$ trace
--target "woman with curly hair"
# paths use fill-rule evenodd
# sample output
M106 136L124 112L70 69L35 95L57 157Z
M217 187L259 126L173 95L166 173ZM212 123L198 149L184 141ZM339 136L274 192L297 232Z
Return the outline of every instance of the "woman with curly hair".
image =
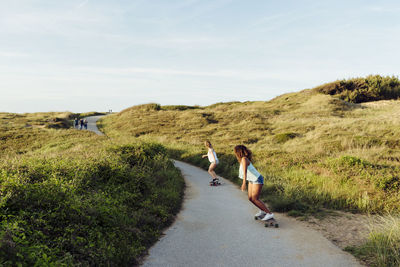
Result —
M246 190L246 181L248 181L248 199L256 206L261 210L254 216L259 217L263 217L262 220L266 221L274 218L274 215L267 207L259 198L264 182L264 177L256 170L251 161L252 159L252 153L246 146L242 145L237 145L234 149L235 154L238 161L240 165L239 172L239 178L244 179L241 188L242 192Z

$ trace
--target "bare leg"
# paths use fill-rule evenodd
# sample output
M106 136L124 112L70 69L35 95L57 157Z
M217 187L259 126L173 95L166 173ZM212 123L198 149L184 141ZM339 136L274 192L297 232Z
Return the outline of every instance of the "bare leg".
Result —
M215 163L211 163L209 167L208 173L212 176L212 178L216 179L217 177L217 176L214 170L216 168L217 164Z
M248 197L251 202L260 209L267 213L271 213L271 212L261 200L259 200L259 198L263 184L253 184L249 183L248 186Z

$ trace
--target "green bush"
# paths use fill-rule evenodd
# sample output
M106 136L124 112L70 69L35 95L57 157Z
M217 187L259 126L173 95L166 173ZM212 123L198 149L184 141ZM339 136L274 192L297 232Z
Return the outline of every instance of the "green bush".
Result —
M284 133L278 134L273 137L274 141L278 143L284 143L298 136L298 134L291 132L287 132L289 133Z
M174 215L180 208L184 183L180 174L167 157L165 148L157 144L142 144L140 145L112 145L96 151L91 156L70 157L66 155L53 157L24 157L2 163L0 167L0 219L0 265L5 266L23 265L28 266L60 266L83 265L102 266L107 265L128 266L137 264L140 257L145 250L158 239L163 228L172 222Z
M392 77L388 76L383 77L379 75L370 75L365 78L354 78L346 80L341 80L325 84L312 89L320 93L338 96L340 99L354 103L358 103L381 100L399 99L400 95L400 81L397 77L393 76Z
M341 156L343 157L339 158L339 163L343 165L354 166L359 166L363 168L364 168L371 165L366 161L357 157L351 156Z
M390 174L389 175L381 177L379 178L381 179L377 179L375 184L377 188L379 188L385 191L392 191L392 190L396 192L400 189L400 177L396 175Z
M178 105L164 105L166 106L161 106L161 109L164 110L178 110L180 111L192 109L200 109L200 107L198 106L194 106Z

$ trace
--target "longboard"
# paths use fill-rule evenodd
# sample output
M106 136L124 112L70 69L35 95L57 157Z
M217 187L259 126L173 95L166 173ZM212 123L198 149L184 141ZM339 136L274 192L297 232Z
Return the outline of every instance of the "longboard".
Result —
M266 227L271 227L269 226L277 228L279 227L279 225L275 219L273 218L266 221L264 221L260 220L264 217L255 216L254 218L255 220L259 220L266 223L265 224L264 226Z
M223 184L219 181L210 181L209 185L212 186L219 186Z

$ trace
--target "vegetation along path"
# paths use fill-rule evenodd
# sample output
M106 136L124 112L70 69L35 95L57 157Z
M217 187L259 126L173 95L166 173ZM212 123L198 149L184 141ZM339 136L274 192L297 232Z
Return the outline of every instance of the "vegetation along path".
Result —
M315 231L301 226L293 219L280 215L276 216L281 228L265 228L261 222L253 220L253 215L258 211L248 202L246 194L238 190L237 186L223 178L223 185L216 187L208 186L209 177L208 173L201 169L176 160L175 164L183 173L187 187L185 193L185 199L182 210L179 214L174 224L165 232L165 236L149 251L149 255L145 260L142 266L282 266L361 266L351 255L342 251Z
M356 259L341 250L314 230L302 226L293 219L280 215L277 218L281 228L265 228L263 223L254 220L252 215L258 211L247 201L247 195L239 190L236 185L227 180L222 178L223 184L217 187L212 187L207 184L210 178L206 171L183 162L175 161L175 165L183 172L186 184L185 199L182 210L179 214L174 224L165 232L165 236L154 246L150 249L148 257L143 261L143 266L283 266L360 266ZM88 117L88 129L100 133L96 126L96 122L101 116Z

